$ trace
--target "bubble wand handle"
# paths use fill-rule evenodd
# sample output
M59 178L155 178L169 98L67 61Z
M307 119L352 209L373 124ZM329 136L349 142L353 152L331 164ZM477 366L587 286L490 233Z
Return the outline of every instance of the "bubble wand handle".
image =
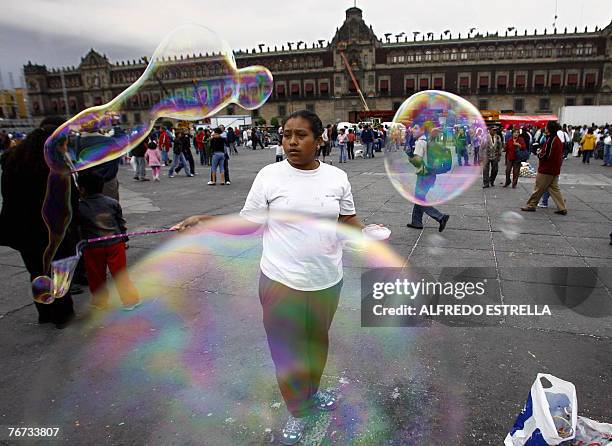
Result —
M149 230L133 232L129 232L120 234L112 235L83 240L81 243L90 244L98 242L105 241L127 237L132 237L139 236L173 232L177 231L177 229L155 229L153 230Z

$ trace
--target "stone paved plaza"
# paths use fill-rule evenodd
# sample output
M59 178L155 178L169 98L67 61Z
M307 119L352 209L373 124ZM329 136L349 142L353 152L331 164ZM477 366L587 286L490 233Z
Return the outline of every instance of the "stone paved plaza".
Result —
M609 423L612 419L610 400L612 360L612 247L608 244L612 225L612 169L602 167L596 159L588 166L573 158L564 163L561 186L570 213L566 216L554 215L554 207L527 214L519 211L533 188L533 179L520 178L518 189L496 187L484 190L478 180L465 194L438 209L452 216L445 231L439 235L436 222L426 220L423 232L406 227L412 206L394 190L385 173L382 153L371 160L358 159L339 166L349 174L358 214L367 223L383 223L393 231L389 243L405 260L406 268L488 267L499 283L499 298L505 303L529 303L538 289L537 267L596 268L593 283L568 283L568 291L578 293L588 287L589 298L583 305L601 310L601 315L557 307L550 317L507 316L479 326L466 327L435 323L425 328L362 328L360 321L360 268L347 266L340 304L331 332L331 348L323 385L338 388L343 398L338 410L312 420L302 445L499 445L512 425L538 372L553 374L576 384L580 415ZM78 319L64 330L36 323L36 311L30 297L29 278L16 251L0 247L0 332L2 351L0 366L0 426L57 426L60 432L55 442L9 442L3 431L0 444L141 445L246 445L279 444L279 431L286 418L266 340L257 293L257 239L242 250L170 250L164 242L172 237L151 236L131 239L128 253L136 284L147 282L144 305L130 314L116 309L100 314L89 308L89 292L74 296ZM121 202L131 231L167 227L192 214L230 214L240 211L257 170L274 160L274 150L242 150L230 160L232 186L206 187L208 175L202 167L194 178L164 176L160 183L133 181L129 165L120 168ZM515 236L508 237L507 211L518 211L524 219L514 223ZM147 275L145 257L164 267Z

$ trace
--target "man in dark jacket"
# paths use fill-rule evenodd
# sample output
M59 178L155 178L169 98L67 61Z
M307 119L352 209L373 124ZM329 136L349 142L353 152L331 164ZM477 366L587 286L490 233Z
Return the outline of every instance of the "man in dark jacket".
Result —
M374 140L372 131L367 124L361 134L361 141L365 146L365 158L374 158L373 150L373 140Z
M185 139L182 131L178 131L173 149L173 160L168 174L170 178L174 178L175 170L181 162L185 169L186 174L189 178L194 176L191 171L190 166L184 154L184 146L190 144L189 136Z
M526 206L521 208L522 211L531 212L535 212L537 204L542 196L547 190L558 208L555 213L561 215L567 215L567 209L562 195L560 191L558 183L562 162L564 146L564 141L558 133L563 134L557 121L548 121L545 131L547 137L544 146L540 148L537 155L539 159L538 171L536 176L534 190L527 202Z
M148 148L145 141L143 141L131 151L132 156L135 157L136 163L136 170L134 178L136 180L145 181L149 181L146 177L145 158L145 154Z

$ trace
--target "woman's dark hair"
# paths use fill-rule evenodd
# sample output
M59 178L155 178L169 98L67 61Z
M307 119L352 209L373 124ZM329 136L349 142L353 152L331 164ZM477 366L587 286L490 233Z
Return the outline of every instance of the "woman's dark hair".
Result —
M38 179L43 178L46 184L47 175L49 170L44 158L44 145L49 136L61 125L65 122L65 119L55 116L45 118L41 121L40 126L28 134L15 148L5 152L1 162L3 170L12 170L17 174L23 174L27 172L26 176Z
M104 180L102 176L97 173L93 171L86 170L80 173L78 177L78 185L84 189L87 195L100 194L103 190L104 184Z
M323 125L321 120L318 115L313 112L306 110L300 110L291 114L285 121L283 125L283 130L285 123L291 119L302 118L308 121L310 125L311 130L315 138L315 139L321 136L323 132Z
M222 134L222 132L220 128L221 127L218 127L214 129L213 132L213 133L220 134L218 135Z
M558 122L556 121L548 121L546 125L546 129L548 130L550 134L555 135L561 128Z

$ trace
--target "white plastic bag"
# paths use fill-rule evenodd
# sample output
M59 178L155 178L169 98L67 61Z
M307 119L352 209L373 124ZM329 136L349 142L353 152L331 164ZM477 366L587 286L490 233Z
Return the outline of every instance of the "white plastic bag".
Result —
M565 441L574 439L576 433L577 417L577 403L575 387L571 382L562 380L552 375L539 373L532 386L528 398L511 431L504 440L504 446L546 446L557 445ZM543 378L552 385L544 388Z
M612 424L602 423L583 417L578 417L575 439L568 444L574 446L612 446Z
M135 173L136 173L137 167L136 161L136 157L132 156L129 162L134 172Z

